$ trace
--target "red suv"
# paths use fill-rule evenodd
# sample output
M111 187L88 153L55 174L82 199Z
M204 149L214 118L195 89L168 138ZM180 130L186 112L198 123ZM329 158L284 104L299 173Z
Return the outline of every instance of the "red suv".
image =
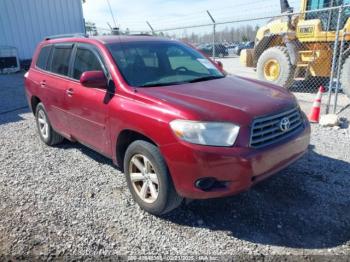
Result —
M79 142L110 158L125 173L128 185L134 199L144 210L157 215L166 213L179 206L183 199L202 199L220 197L236 194L243 191L294 162L307 150L310 137L310 126L305 116L301 111L294 96L287 90L271 84L244 78L225 75L220 66L186 44L176 41L149 36L116 36L96 37L71 36L73 37L48 38L39 45L33 59L30 70L25 75L26 95L35 117L41 140L51 146L61 142L65 139Z

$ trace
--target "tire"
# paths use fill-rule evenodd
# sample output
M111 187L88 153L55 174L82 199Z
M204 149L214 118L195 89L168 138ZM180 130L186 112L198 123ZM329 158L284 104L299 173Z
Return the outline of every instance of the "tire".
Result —
M350 98L350 56L348 56L343 64L341 72L340 81L342 88L343 92Z
M50 146L52 146L60 143L64 141L64 137L60 135L55 131L53 129L51 125L47 114L44 105L41 103L39 103L36 108L35 115L38 132L41 140L46 144ZM46 120L46 123L42 122ZM46 125L46 127L43 126Z
M287 48L282 46L275 46L277 47L272 47L264 51L258 60L257 67L257 72L259 81L260 80L272 82L275 84L288 88L293 84L294 80L295 67L291 63ZM270 77L264 72L269 71L266 68L270 62L278 65L278 70L277 68L275 76Z
M177 208L182 203L183 198L178 195L175 189L166 164L158 148L154 145L148 142L140 140L137 140L130 144L125 154L124 161L124 173L125 173L128 186L133 198L143 210L155 215L163 215ZM150 184L153 176L156 175L158 184L153 183L153 187L158 193L156 199L152 193L151 186L146 183L147 193L144 199L141 197L142 193L142 189L146 180L147 179ZM150 171L145 171L150 174L148 178L144 178L148 175L144 175L139 173L140 169L136 167L135 162L139 160L143 167L147 165L144 157L151 163ZM135 173L139 175L138 180L140 181L135 182ZM130 178L133 176L133 180Z

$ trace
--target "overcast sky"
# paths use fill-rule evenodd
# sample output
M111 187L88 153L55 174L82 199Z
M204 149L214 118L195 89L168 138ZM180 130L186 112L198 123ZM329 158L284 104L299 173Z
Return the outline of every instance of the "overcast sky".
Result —
M109 0L118 26L124 29L128 28L136 31L149 30L145 21L149 21L155 29L174 28L172 27L211 23L206 11L209 10L217 21L229 21L271 15L275 15L279 13L279 0L184 0ZM113 20L109 11L107 0L87 0L83 7L84 14L86 21L95 22L98 28L108 28L107 22L113 26ZM298 8L298 0L290 0L291 5Z

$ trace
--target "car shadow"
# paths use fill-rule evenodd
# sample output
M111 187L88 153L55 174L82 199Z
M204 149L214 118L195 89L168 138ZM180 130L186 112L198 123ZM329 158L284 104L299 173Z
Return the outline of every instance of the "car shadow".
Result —
M25 119L20 115L30 112L30 111L29 107L25 105L26 106L21 106L17 108L13 108L5 111L1 111L0 114L0 126L3 125L10 123L22 121Z
M79 151L94 161L99 162L97 163L109 165L115 168L119 171L121 170L115 165L114 165L112 160L82 144L78 142L72 142L65 139L62 143L59 144L54 146L55 147L59 149L67 150L71 150L74 149Z
M298 161L275 176L257 185L247 192L228 198L194 201L176 210L168 215L163 216L163 219L182 225L205 228L215 231L222 231L233 237L254 243L304 249L323 248L333 248L350 240L350 195L349 191L350 183L349 169L350 171L350 163L319 154L310 147L308 152Z

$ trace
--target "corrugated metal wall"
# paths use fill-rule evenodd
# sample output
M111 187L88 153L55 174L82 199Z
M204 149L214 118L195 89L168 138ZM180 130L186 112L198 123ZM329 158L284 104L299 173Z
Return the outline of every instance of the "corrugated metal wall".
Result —
M31 59L36 46L44 37L49 35L64 34L84 32L84 23L82 7L82 0L0 0L0 45L16 46L19 53L20 59Z

